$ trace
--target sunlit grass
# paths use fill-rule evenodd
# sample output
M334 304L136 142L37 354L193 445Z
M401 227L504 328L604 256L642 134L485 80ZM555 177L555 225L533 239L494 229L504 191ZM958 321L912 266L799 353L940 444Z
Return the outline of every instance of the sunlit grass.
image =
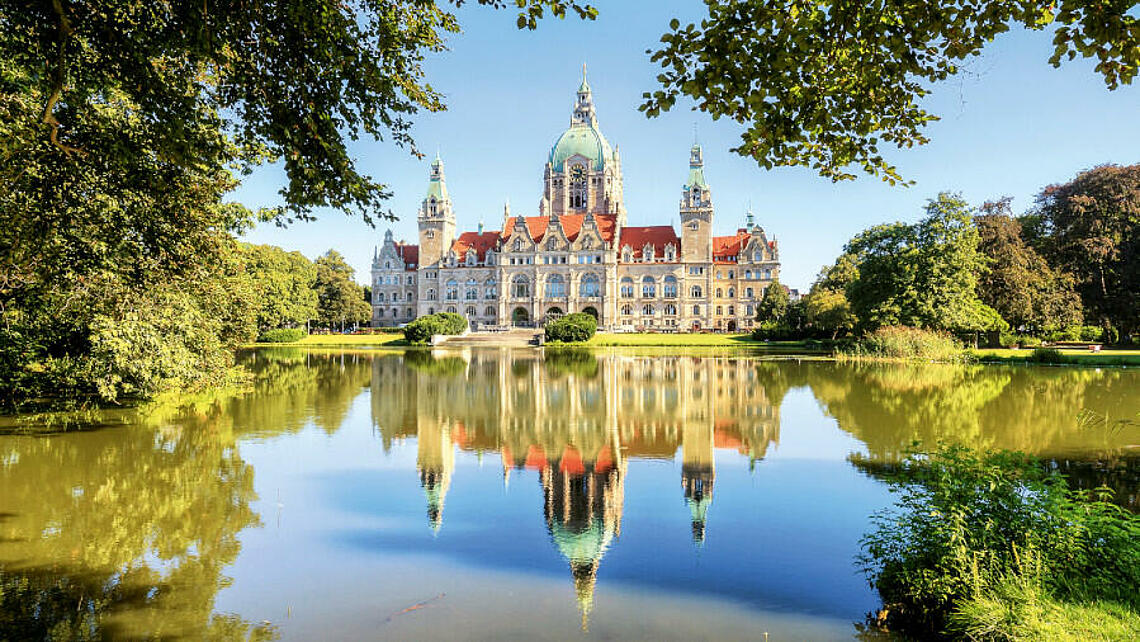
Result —
M1062 364L1080 365L1129 366L1140 366L1140 350L1130 349L1107 349L1100 352L1092 352L1086 349L1059 349ZM1032 349L979 349L970 351L979 361L991 363L1031 363Z

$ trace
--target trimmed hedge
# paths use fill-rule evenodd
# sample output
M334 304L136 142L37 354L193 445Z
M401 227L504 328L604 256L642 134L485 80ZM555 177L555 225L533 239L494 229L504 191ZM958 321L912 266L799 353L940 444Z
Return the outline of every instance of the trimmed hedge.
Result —
M438 313L419 317L404 327L404 335L409 344L416 345L424 345L430 343L432 335L460 335L468 328L467 319L461 315L453 313Z
M308 332L303 328L278 328L264 331L256 340L261 343L290 343L298 341L306 337Z
M566 315L547 323L544 328L546 341L567 343L574 342L586 342L595 335L597 328L597 321L592 315L580 312Z

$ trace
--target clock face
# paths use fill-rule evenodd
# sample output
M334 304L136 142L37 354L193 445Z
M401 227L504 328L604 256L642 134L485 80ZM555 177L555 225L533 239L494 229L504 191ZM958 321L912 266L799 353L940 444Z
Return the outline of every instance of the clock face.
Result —
M583 166L578 165L571 168L570 173L572 183L578 185L584 183L585 175L585 170Z

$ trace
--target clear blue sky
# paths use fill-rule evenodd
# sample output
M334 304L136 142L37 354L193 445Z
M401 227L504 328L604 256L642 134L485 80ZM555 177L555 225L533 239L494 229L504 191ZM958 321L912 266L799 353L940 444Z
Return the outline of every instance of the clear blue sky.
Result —
M430 157L440 148L460 229L473 229L482 218L488 229L500 229L504 201L509 199L513 213L536 214L541 191L543 165L553 141L567 127L582 63L587 62L601 129L622 154L626 205L631 225L677 223L677 208L696 122L714 197L716 234L729 234L740 225L749 200L760 224L780 241L784 283L806 289L820 267L833 261L847 239L878 222L919 219L925 201L941 191L957 191L974 204L1003 195L1014 196L1014 211L1025 211L1043 186L1068 180L1081 170L1103 163L1140 163L1140 86L1108 91L1088 61L1078 60L1054 69L1048 65L1049 34L1015 31L997 39L964 75L938 86L927 105L943 119L927 129L932 142L923 148L893 152L887 155L916 186L892 187L868 176L836 185L806 169L786 168L768 171L727 151L738 142L741 127L732 122L712 120L681 100L667 115L649 120L636 110L643 91L655 88L656 67L644 52L654 47L672 17L699 21L705 6L699 1L619 2L601 0L597 21L547 20L534 32L516 30L513 10L498 11L467 5L458 13L465 31L449 40L450 50L430 57L425 64L430 84L446 95L447 112L417 115L414 136L428 157L421 161L390 144L362 140L355 148L362 170L393 188L392 208L401 219L390 224L397 237L416 242L415 214L426 187ZM334 247L357 269L357 281L367 282L372 251L389 223L372 230L360 220L329 210L316 221L282 229L261 225L246 238L300 251L312 258ZM254 207L278 202L281 170L266 166L247 179L233 198Z

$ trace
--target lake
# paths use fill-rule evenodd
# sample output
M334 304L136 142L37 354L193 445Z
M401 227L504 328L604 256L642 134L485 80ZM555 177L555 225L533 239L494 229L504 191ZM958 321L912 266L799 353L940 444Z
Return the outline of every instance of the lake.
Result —
M1140 369L931 365L845 364L749 351L612 350L326 351L283 348L257 350L242 357L257 377L250 392L89 413L73 420L81 430L45 434L39 417L6 417L0 424L0 529L0 638L436 639L852 639L879 602L854 562L869 516L893 502L881 473L921 442L1023 450L1042 456L1082 487L1111 486L1121 504L1140 511Z

